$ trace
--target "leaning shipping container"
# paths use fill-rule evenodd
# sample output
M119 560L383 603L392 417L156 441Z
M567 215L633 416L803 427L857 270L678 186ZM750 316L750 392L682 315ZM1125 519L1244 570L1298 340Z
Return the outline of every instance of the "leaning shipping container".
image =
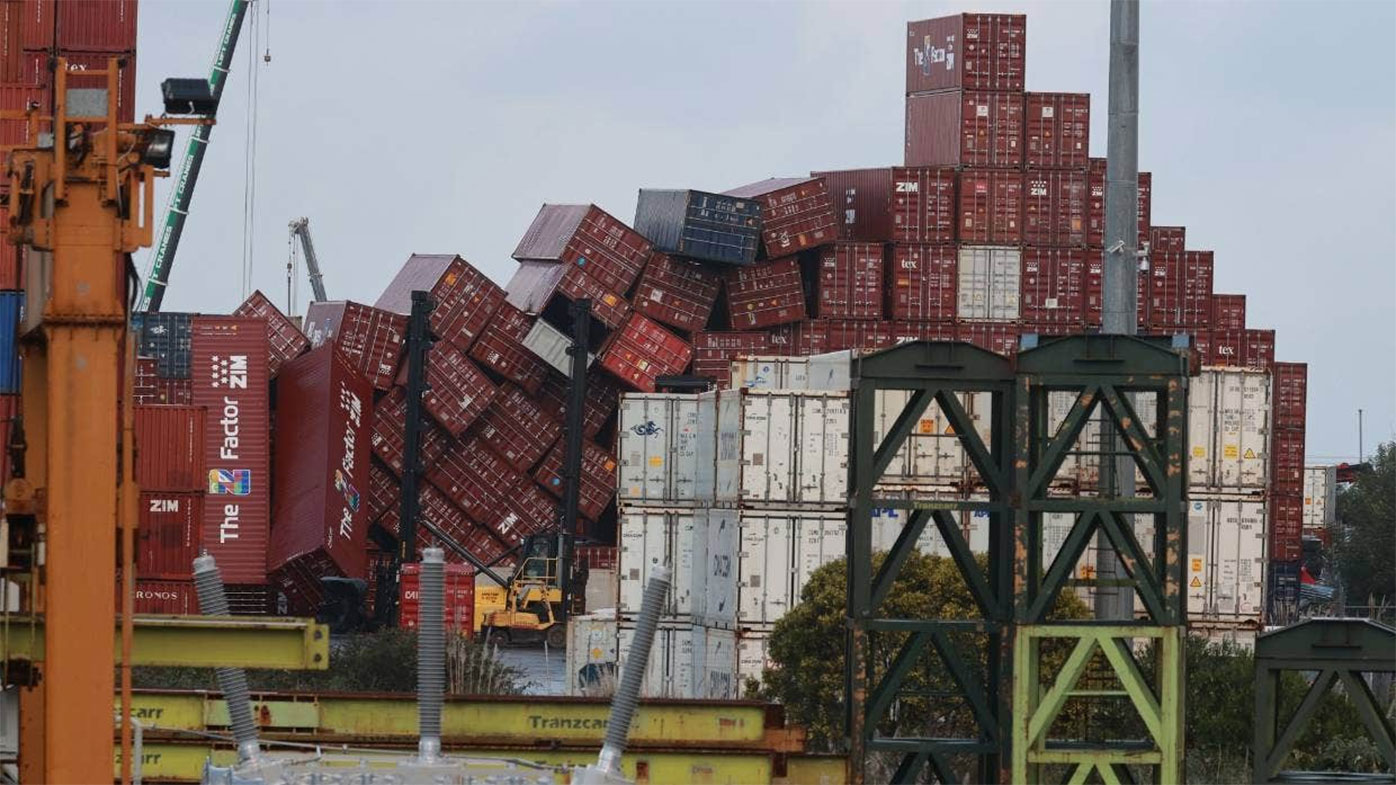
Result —
M467 352L484 329L490 318L507 297L505 291L463 258L456 255L412 254L374 304L375 308L408 316L411 311L411 293L415 290L428 291L435 303L428 322L439 340L447 341L461 352Z
M763 240L768 258L787 255L832 242L837 237L837 224L827 185L823 178L773 178L728 191L723 195L753 199L761 205Z
M303 354L309 346L309 341L297 325L277 308L274 303L257 289L234 311L232 315L261 318L266 322L269 345L269 374L274 378L283 364Z
M638 221L633 229L594 205L566 205L544 204L512 255L517 261L554 262L584 270L607 290L623 294L628 292L650 256L652 245Z
M759 201L693 190L671 190L641 189L638 198L635 225L637 231L652 241L657 250L702 260L730 264L749 264L755 261L761 236L761 210Z

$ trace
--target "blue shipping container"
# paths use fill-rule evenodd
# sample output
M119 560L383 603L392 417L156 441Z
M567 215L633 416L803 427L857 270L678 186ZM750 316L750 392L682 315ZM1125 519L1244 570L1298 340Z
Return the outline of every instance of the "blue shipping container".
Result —
M1289 563L1271 561L1269 565L1269 602L1270 612L1272 617L1279 615L1277 612L1280 607L1297 604L1299 600L1300 586L1300 562Z
M21 385L20 364L17 343L17 337L25 299L25 293L21 291L0 291L0 394L19 394Z
M732 264L750 264L755 261L760 240L762 223L759 203L753 200L692 190L668 190L640 189L634 228L652 242L657 250L696 259Z
M135 314L132 318L132 329L137 338L137 355L145 357L151 357L157 359L157 377L162 378L190 378L192 357L191 346L193 314L169 312Z

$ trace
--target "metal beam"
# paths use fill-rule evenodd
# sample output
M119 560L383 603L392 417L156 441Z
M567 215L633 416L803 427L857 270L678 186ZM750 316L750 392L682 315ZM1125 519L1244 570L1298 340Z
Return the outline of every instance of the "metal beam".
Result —
M142 666L229 667L299 670L326 670L329 662L328 628L309 619L257 617L218 617L137 615L133 621L132 665ZM0 652L6 660L44 661L46 655L44 618L11 615L0 633ZM120 661L119 619L114 632L115 660Z

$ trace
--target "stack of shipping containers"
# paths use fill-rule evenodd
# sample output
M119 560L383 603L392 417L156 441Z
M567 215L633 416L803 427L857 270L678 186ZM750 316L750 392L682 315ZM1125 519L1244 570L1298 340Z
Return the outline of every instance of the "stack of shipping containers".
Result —
M1275 363L1273 371L1274 397L1269 524L1268 539L1270 566L1269 593L1269 611L1273 620L1289 619L1299 600L1300 573L1303 554L1303 536L1305 501L1305 435L1307 380L1307 365L1302 363Z

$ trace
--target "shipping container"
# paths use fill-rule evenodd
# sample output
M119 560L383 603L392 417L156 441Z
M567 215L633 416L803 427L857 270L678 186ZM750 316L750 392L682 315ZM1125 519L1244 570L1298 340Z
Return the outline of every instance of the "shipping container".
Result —
M699 430L700 409L715 406L715 398L683 394L630 394L622 397L617 432L619 466L618 501L622 504L694 504L713 501L700 493L697 483L699 455L711 459L714 454L712 447L702 447L699 443L716 435Z
M576 564L584 566L590 571L613 571L617 569L619 561L618 546L612 545L593 544L578 544L574 551ZM615 598L613 594L610 601L614 602Z
M667 621L656 630L640 693L642 698L681 698L715 700L730 700L741 696L736 676L735 631ZM623 622L619 625L618 646L621 674L634 637L634 626Z
M1186 574L1189 621L1218 620L1235 622L1248 621L1258 625L1264 612L1265 566L1267 559L1265 541L1266 503L1259 499L1213 498L1193 498L1188 503L1188 570Z
M1305 466L1303 492L1304 497L1303 518L1304 529L1327 529L1336 521L1336 495L1337 489L1336 466Z
M817 318L824 319L880 320L883 316L884 245L877 243L856 243L842 242L821 249L819 253L814 298Z
M604 428L616 410L621 392L620 383L608 374L592 369L587 375L583 424L583 433L590 438L596 437ZM567 379L555 373L550 373L538 393L535 401L543 412L560 423L565 423L568 397Z
M768 354L771 350L771 336L764 332L745 331L741 332L699 332L694 335L692 374L712 378L719 389L729 386L730 361L743 354Z
M191 358L192 314L168 312L147 313L134 314L131 327L137 335L137 355L156 359L156 376L168 379L173 378L188 379L191 375Z
M956 325L956 340L967 342L987 350L1010 358L1016 355L1020 339L1021 329L1017 324L997 322L967 322Z
M1271 435L1272 460L1269 468L1272 476L1270 490L1274 493L1281 493L1294 496L1302 499L1304 483L1305 431L1301 430L1287 429L1276 429Z
M549 372L549 366L525 347L524 342L535 319L506 302L499 307L469 352L470 358L478 362L486 369L534 394L543 384Z
M1250 371L1214 368L1206 369L1190 380L1188 425L1189 433L1188 485L1190 489L1258 495L1263 494L1269 482L1271 385L1268 374Z
M450 342L460 352L468 352L506 296L505 291L459 255L445 254L412 254L373 306L393 313L411 315L411 293L418 290L429 292L435 305L428 319L432 330L439 339Z
M370 441L374 452L396 476L402 476L405 452L404 432L406 417L406 394L401 388L395 388L375 404ZM449 437L424 414L419 431L419 454L423 466L430 466L438 459L449 443Z
M769 647L771 630L765 627L742 629L737 632L737 675L739 682L744 685L752 680L762 680L767 669L774 667L775 663L770 657Z
M332 347L324 346L285 365L277 383L277 435L274 465L276 494L273 507L273 524L267 552L267 564L274 582L295 608L312 610L320 606L322 577L365 578L367 569L366 545L369 522L367 506L360 494L369 488L370 439L373 428L373 387Z
M567 621L568 637L564 667L566 678L565 694L570 696L611 697L617 685L617 670L619 658L617 650L618 623L613 614L570 616Z
M971 91L965 90L911 95L906 98L906 125L904 162L906 166L942 166L1021 170L1024 162L1024 98L1022 93Z
M143 491L177 491L190 492L202 490L208 482L205 466L206 412L205 407L137 404L134 411L135 447L134 479ZM222 414L220 406L214 414Z
M20 77L22 52L24 44L22 38L24 18L29 4L23 0L5 0L0 5L0 82L18 82Z
M890 263L887 267L888 314L892 319L914 321L952 321L956 315L958 283L958 251L954 245L937 245L896 243L892 246Z
M735 569L738 556L738 512L730 509L627 507L620 511L617 533L619 553L617 614L626 621L636 618L641 608L644 590L655 566L666 565L672 570L671 587L665 599L662 618L730 629L737 623L737 585Z
M1271 560L1268 567L1269 578L1267 582L1269 587L1267 609L1267 623L1276 624L1282 616L1286 616L1293 612L1299 601L1301 564L1297 557L1290 559L1277 561Z
M583 270L607 290L622 295L628 292L651 255L652 246L639 222L634 230L595 205L566 205L544 204L513 253L517 261L554 262Z
M1274 424L1277 429L1304 429L1306 422L1307 388L1307 363L1285 363L1273 364L1274 400Z
M444 548L447 563L468 563L451 544L464 548L479 560L490 564L509 550L491 529L473 521L442 492L429 483L420 483L418 497L421 520L429 523L451 540L452 544L445 543L419 524L418 531L419 547L435 546ZM386 530L400 536L400 503L395 499L395 504L385 512L378 523Z
M203 519L203 547L216 560L225 581L234 584L263 584L266 579L266 558L270 505L270 479L268 346L265 325L261 320L242 317L195 316L192 321L193 406L207 408L204 444L205 466L208 474Z
M422 395L422 408L453 437L458 437L485 412L497 394L497 387L473 362L451 344L439 342L428 348L425 359L425 376L426 388ZM407 384L407 363L404 362L399 372L397 383L405 388Z
M578 510L581 515L593 521L598 519L615 498L617 487L617 459L607 451L590 441L584 441L582 455L578 499ZM534 473L535 481L553 495L561 500L565 489L564 462L566 450L566 442L560 441L544 456Z
M805 298L798 257L790 256L728 270L725 276L729 320L734 329L763 329L782 324L798 321L805 318Z
M1089 205L1087 177L1084 172L1062 171L1032 171L1026 175L1025 199L1023 227L1023 242L1029 246L1077 247L1086 245Z
M268 366L270 375L274 378L285 363L303 354L309 348L309 341L295 323L287 317L258 289L233 312L234 316L254 317L264 320L267 328L269 352Z
M556 531L561 517L556 499L543 491L528 477L516 476L512 485L506 488L502 515L495 523L495 531L508 547L520 544L526 536L545 531ZM583 530L574 533L584 535L588 533Z
M96 52L124 53L136 50L137 34L137 0L63 0L56 3L57 45L59 52L72 50Z
M528 472L557 441L562 432L562 425L544 412L537 403L521 389L505 383L501 387L491 406L482 416L475 427L475 433L517 472Z
M1213 330L1208 332L1207 338L1209 349L1205 362L1210 365L1239 367L1260 370L1270 370L1274 357L1274 330L1245 329L1243 330Z
M894 321L886 323L887 327L886 331L892 345L918 340L929 341L949 341L956 340L956 325L948 316L945 320L932 322L918 321ZM953 315L953 299L950 306Z
M818 354L849 349L877 349L890 347L894 344L891 323L882 321L852 320L814 320L784 326L772 332L772 348L784 354L801 355Z
M653 321L637 313L631 315L625 326L611 337L599 356L599 364L627 386L645 392L654 392L657 378L665 375L680 374L688 367L692 353L691 347L684 341Z
M1182 226L1151 226L1150 231L1150 253L1182 253L1186 251L1186 229Z
M638 198L635 225L637 231L652 241L657 250L702 260L740 265L754 263L762 234L760 201L693 190L640 189Z
M1016 248L980 246L961 246L959 250L957 300L957 317L962 320L987 320L996 322L1017 321L1021 316L1020 300L1022 265L1022 251Z
M846 517L844 512L813 512L805 510L743 510L739 514L740 545L737 555L737 624L743 627L775 623L799 602L801 592L812 573L820 567L846 555Z
M50 88L19 81L18 75L0 83L0 110L8 112L24 112L30 109L36 110L33 119L18 115L0 120L0 144L21 146L37 144L37 134L51 132L52 121L39 118L52 115ZM11 280L5 281L7 289L23 288L18 282L23 280L15 269ZM18 264L21 254L16 253L11 264ZM17 59L13 64L14 70L18 71L20 64ZM10 185L6 182L0 185L7 190ZM8 8L10 4L0 5L0 10ZM7 245L7 250L16 250L13 246ZM11 64L7 62L4 66L8 68Z
M1213 253L1209 251L1188 251L1182 252L1159 252L1151 255L1150 267L1148 324L1155 329L1168 330L1195 330L1208 328L1211 316L1213 276Z
M573 342L570 336L564 333L540 318L533 323L523 341L523 345L537 357L569 379L571 375L572 357L570 351ZM590 368L595 359L594 353L587 352L585 367Z
M21 413L21 400L19 395L0 395L0 445L9 445L15 422ZM7 482L11 476L11 458L9 449L0 447L0 481Z
M398 481L391 472L378 461L370 461L369 476L370 477L366 502L370 522L377 522L389 508L396 506L400 503L400 489Z
M136 538L136 572L140 579L192 580L193 560L199 554L202 544L202 524L204 505L202 489L178 491L155 491L143 489L140 494Z
M1211 300L1211 318L1208 324L1210 329L1221 330L1243 330L1246 326L1246 295L1234 294L1213 294Z
M1085 249L1027 247L1022 252L1020 315L1024 322L1042 327L1049 324L1079 326L1085 324L1089 289L1088 267Z
M707 323L721 286L721 276L700 263L655 252L651 257L639 279L632 301L635 310L661 323L689 333L702 329Z
M1269 550L1269 556L1272 561L1282 561L1289 562L1301 559L1303 555L1302 538L1303 504L1302 492L1276 492L1271 494L1268 500L1269 523L1267 535Z
M960 172L958 236L961 242L1000 245L1019 245L1023 240L1024 181L1022 172L1009 172L975 170Z
M443 573L443 607L446 629L471 638L474 631L474 604L475 570L472 566L461 564L445 564ZM418 563L402 564L399 582L399 621L401 628L414 629L419 625L421 597L421 567Z
M911 510L896 508L874 508L872 515L872 547L874 552L888 552L909 522ZM952 514L956 531L974 554L987 554L989 535L989 514L982 510L963 510ZM916 543L916 549L920 554L942 558L952 558L950 549L934 520L929 520ZM1043 536L1044 568L1049 567L1065 536L1064 532L1056 531L1061 527L1053 525L1054 518L1069 517L1054 513L1043 513ZM950 493L939 497L945 501L987 501L987 495Z
M200 611L197 593L192 580L165 580L137 578L135 582L134 601L135 614L199 615ZM118 584L118 597L122 588Z
M578 266L544 262L522 262L518 267L506 287L508 294L508 305L527 314L542 316L565 328L572 323L569 302L584 299L591 300L591 317L608 329L618 329L623 323L631 307L622 295L608 289Z
M1024 88L1026 40L1026 16L1021 14L996 14L970 13L908 23L906 93L957 88L1022 92Z
M768 257L785 256L832 242L836 239L837 229L834 208L827 185L823 178L772 178L725 192L724 195L755 200L761 206L762 238Z
M892 169L892 238L898 242L931 243L949 243L955 240L957 202L956 197L957 173L952 167L900 167Z
M846 392L805 391L731 390L703 394L716 397L715 422L710 426L705 418L699 423L702 430L715 433L716 460L699 459L699 484L705 497L710 484L717 502L786 506L796 505L842 505L847 503L849 402ZM714 466L711 477L708 472L709 462Z
M1089 160L1090 98L1089 93L1050 93L1028 92L1026 96L1026 165L1028 169L1059 169L1086 172Z
M1113 439L1118 430L1114 425L1105 426L1108 417L1102 408L1097 408L1084 424L1051 481L1051 487L1065 489L1068 495L1098 496L1100 489L1100 462L1102 454L1116 449L1113 445L1105 445L1101 434L1108 434ZM1077 400L1076 392L1054 391L1049 394L1047 409L1047 432L1055 434L1060 430L1063 422ZM1157 396L1150 392L1132 393L1132 405L1141 427L1148 434L1157 434ZM1149 487L1141 470L1135 467L1135 488L1141 492L1147 491Z
M811 176L824 178L835 213L838 240L865 242L890 242L893 238L892 201L893 193L892 170L888 168L862 169L812 172Z
M1105 221L1106 160L1102 158L1090 158L1088 171L1089 207L1087 226L1087 242L1089 246L1099 248L1104 246ZM1138 181L1137 224L1139 230L1138 241L1141 245L1149 241L1151 229L1151 191L1152 177L1150 172L1138 172Z
M503 516L504 498L516 481L517 475L505 460L489 449L482 439L474 437L454 445L445 451L434 461L424 466L425 478L440 490L471 519L491 526Z
M134 46L123 52L91 52L68 48L58 54L67 61L67 88L72 89L107 89L107 76L88 73L108 70L112 58L116 58L119 71L117 81L117 110L118 122L131 123L135 118L137 56ZM50 96L56 87L55 72L57 61L50 51L25 51L22 56L20 77L23 83L39 87ZM47 109L51 97L46 97L44 101Z
M305 319L305 332L313 349L332 342L354 368L369 379L377 389L386 390L392 386L405 342L407 329L407 317L350 301L313 302L308 307Z

